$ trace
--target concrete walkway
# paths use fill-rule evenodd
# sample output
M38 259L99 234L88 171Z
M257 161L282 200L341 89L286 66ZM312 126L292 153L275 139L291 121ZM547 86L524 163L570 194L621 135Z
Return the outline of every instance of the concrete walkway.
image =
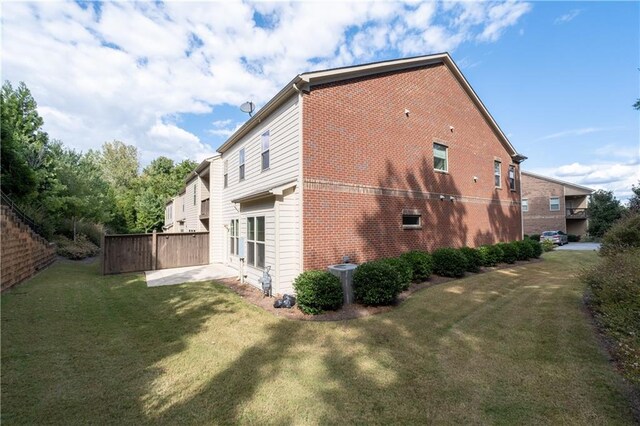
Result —
M560 247L556 247L556 250L579 250L596 251L600 249L600 243L582 242L572 242Z
M146 271L145 276L148 287L153 287L180 284L190 282L204 281L235 277L239 276L236 270L221 264L210 264L207 265L166 269L151 271Z

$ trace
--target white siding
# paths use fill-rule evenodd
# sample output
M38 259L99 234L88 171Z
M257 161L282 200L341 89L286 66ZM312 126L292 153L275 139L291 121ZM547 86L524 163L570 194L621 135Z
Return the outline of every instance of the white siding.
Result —
M276 285L279 293L284 294L293 294L293 281L301 271L299 259L300 236L299 221L299 209L298 209L300 194L299 185L296 188L285 191L282 197L278 197L279 201L277 208L277 214L279 221L279 225L277 231L277 250L278 260L277 264Z
M201 230L201 226L199 218L200 189L199 188L201 186L199 178L196 177L186 184L186 190L183 198L185 217L185 232L196 232ZM196 195L194 204L194 189ZM194 188L197 184L198 188Z
M229 224L232 219L240 219L240 237L247 237L246 218L253 216L265 216L265 266L271 266L271 275L274 280L274 293L282 293L283 288L291 292L291 282L299 272L299 246L295 245L299 234L299 222L298 218L299 198L296 192L290 191L283 196L273 197L256 202L234 205L231 200L266 191L283 184L298 180L299 187L299 157L300 148L298 95L291 98L231 148L222 155L219 167L214 178L222 182L224 160L228 161L228 187L221 190L222 197L222 224L225 228L222 244L212 240L212 245L220 244L223 251L224 262L236 268L240 267L238 258L229 254ZM267 130L270 134L270 168L265 171L261 171L261 135ZM248 283L259 287L258 279L263 275L261 270L248 266L244 268ZM245 148L245 179L239 182L239 151ZM276 226L276 208L282 211L280 223ZM276 228L280 237L280 247L276 247ZM279 256L276 263L276 249L286 250ZM211 237L216 238L217 233Z
M165 209L165 216L164 223L165 227L170 226L168 225L173 225L175 220L174 203L173 201L166 204Z
M223 170L223 163L220 157L213 159L211 163L210 180L210 205L209 220L210 224L209 228L210 236L210 262L221 263L225 261L225 239L227 235L222 215L222 205L221 201L222 197L223 182L222 178Z

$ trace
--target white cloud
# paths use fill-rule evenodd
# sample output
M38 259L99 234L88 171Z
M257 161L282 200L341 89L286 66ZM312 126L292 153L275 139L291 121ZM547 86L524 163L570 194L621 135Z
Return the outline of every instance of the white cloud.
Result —
M625 200L631 196L631 188L633 184L637 184L640 179L640 157L636 157L624 162L596 162L589 164L574 163L554 168L546 168L532 169L533 172L567 181L596 189L612 190L619 200Z
M599 132L607 131L613 128L601 127L586 127L582 128L566 130L547 135L537 139L539 141L560 138L570 136L579 136Z
M116 139L138 146L144 161L160 154L179 159L186 157L201 158L214 150L207 143L180 126L180 114L210 114L215 106L240 104L248 99L262 105L296 74L311 70L414 54L419 55L455 49L464 42L478 40L493 42L532 8L528 3L445 3L347 2L311 2L238 3L206 2L185 3L117 2L91 3L84 9L75 2L6 2L3 6L2 70L5 78L13 82L24 81L38 102L48 133L77 149L99 148L104 141ZM210 135L218 142L238 125L230 124L203 130L200 135ZM261 27L254 17L259 14L267 25Z
M557 18L554 22L556 24L561 24L566 23L571 21L579 15L582 11L583 10L577 9L573 9L567 13Z

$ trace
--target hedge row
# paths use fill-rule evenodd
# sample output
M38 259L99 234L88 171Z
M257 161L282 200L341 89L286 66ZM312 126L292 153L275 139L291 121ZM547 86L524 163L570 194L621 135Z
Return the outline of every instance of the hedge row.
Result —
M459 249L447 248L436 249L432 254L418 250L407 252L397 258L389 258L363 263L355 270L353 280L354 294L357 302L367 305L388 305L393 303L400 292L407 290L412 282L421 282L429 278L432 273L448 277L462 277L467 272L479 272L481 267L494 266L500 262L513 263L518 260L526 260L539 257L544 252L540 242L526 238L525 240L484 246L477 248L464 247ZM294 283L300 309L305 313L316 314L326 310L338 309L342 303L342 291L339 280L328 272L318 271L309 271L300 275Z

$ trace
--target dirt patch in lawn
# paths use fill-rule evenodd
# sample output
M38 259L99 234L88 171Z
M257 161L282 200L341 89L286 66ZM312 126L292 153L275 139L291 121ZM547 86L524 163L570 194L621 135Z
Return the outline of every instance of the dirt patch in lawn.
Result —
M276 299L283 295L269 298L264 296L261 290L249 284L243 284L235 279L222 279L217 281L232 290L248 302L269 312L276 316L290 319L308 321L338 321L358 318L390 311L404 302L414 293L423 289L455 280L455 278L451 278L432 275L429 280L419 283L412 283L409 289L399 294L394 304L386 306L367 306L359 304L347 305L336 311L328 311L322 314L316 315L305 314L295 306L291 309L281 308L275 308L273 305ZM542 258L528 261L519 261L514 264L501 264L495 267L482 268L480 274L496 270L510 268L541 262ZM468 273L464 277L474 276L478 274Z

